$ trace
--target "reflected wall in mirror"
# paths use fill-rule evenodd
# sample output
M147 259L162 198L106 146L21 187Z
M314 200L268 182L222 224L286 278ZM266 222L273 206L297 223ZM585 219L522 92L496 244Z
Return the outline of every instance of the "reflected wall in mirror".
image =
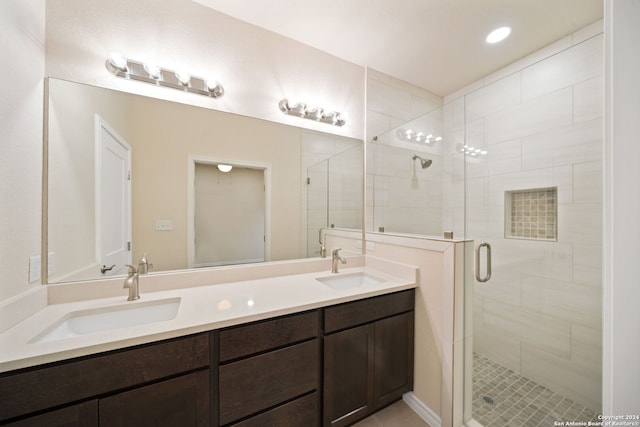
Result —
M47 250L50 255L48 283L85 280L126 273L125 263L137 264L144 253L153 265L151 272L191 268L196 262L189 254L199 240L223 242L214 251L234 250L233 256L224 255L197 261L204 266L263 260L254 253L264 253L265 262L318 256L320 247L315 238L322 227L362 229L363 145L361 141L218 111L49 78L48 121L48 221ZM188 219L193 213L194 177L188 169L196 164L216 166L222 162L237 168L227 173L215 168L202 175L208 179L208 196L225 197L248 191L239 189L244 180L237 172L250 168L264 179L264 215L252 217L263 224L232 226L228 219L231 202L241 212L255 209L255 197L205 203L198 214L199 230L204 220L226 229L226 235L195 235L194 221ZM323 207L314 202L317 197L310 183L318 180L328 183ZM319 162L330 164L322 177L310 177ZM108 147L99 150L99 140L109 140L114 147L130 147L120 152ZM248 228L264 235L247 239ZM117 184L109 184L108 176L118 176ZM246 242L245 255L239 242ZM131 168L126 170L129 155ZM120 258L112 256L120 251Z

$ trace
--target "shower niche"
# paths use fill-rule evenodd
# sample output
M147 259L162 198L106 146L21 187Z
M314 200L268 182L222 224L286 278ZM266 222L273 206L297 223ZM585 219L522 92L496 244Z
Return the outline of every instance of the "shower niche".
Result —
M557 241L557 187L543 188L509 191L505 191L505 238L550 241Z

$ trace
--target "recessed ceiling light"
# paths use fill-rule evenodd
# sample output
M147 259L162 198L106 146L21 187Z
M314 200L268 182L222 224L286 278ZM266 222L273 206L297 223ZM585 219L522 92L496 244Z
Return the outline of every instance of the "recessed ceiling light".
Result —
M492 44L497 43L503 40L507 37L508 37L511 31L511 27L501 27L491 32L486 38L486 42Z

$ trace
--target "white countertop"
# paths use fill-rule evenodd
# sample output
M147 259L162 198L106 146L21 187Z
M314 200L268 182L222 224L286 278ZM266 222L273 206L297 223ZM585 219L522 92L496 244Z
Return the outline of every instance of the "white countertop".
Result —
M151 292L147 292L141 287L141 300L129 302L121 295L48 305L14 326L0 334L0 372L6 371L162 340L288 314L399 291L416 287L416 268L367 256L363 267L341 268L339 275L333 275L327 270L298 274L286 275L203 286L187 287ZM169 299L180 297L180 305L176 316L171 320L109 330L45 342L31 342L36 337L69 314L77 311L103 307L143 304L153 301ZM346 275L356 272L365 272L386 280L382 283L338 290L331 288L315 279L321 277Z

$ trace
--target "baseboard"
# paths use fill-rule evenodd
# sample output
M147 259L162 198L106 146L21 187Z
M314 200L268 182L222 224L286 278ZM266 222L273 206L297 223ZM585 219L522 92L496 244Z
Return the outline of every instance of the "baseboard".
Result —
M439 416L431 409L427 406L420 400L417 397L413 392L403 394L403 401L421 418L431 427L441 427L441 420Z

